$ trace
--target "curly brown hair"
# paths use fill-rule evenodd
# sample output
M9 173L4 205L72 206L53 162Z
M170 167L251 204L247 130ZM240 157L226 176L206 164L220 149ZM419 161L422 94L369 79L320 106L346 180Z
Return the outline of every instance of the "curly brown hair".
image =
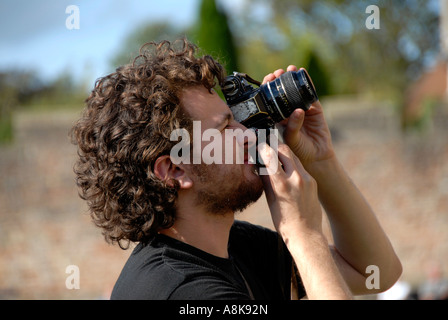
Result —
M101 228L107 242L116 243L124 249L129 247L129 242L148 243L159 230L172 226L175 218L178 184L171 186L157 178L153 171L154 163L159 156L168 154L176 142L170 141L170 133L177 128L191 128L191 120L186 111L181 108L181 93L185 88L204 85L209 91L224 78L225 72L222 66L210 56L206 55L197 58L198 47L184 39L173 42L165 41L158 43L151 42L143 45L133 63L120 67L113 73L98 79L90 95L86 100L86 107L80 119L76 122L71 131L72 142L78 146L78 158L74 168L80 197L87 201L92 219L96 226Z

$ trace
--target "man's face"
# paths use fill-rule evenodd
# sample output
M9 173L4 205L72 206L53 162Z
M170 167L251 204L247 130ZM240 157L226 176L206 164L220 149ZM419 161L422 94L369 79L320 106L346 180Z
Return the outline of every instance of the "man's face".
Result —
M229 107L215 92L211 94L204 86L185 89L181 98L184 109L194 121L201 121L201 137L206 130L213 129L220 134L216 137L221 140L221 146L222 162L207 164L203 163L186 165L193 181L197 197L197 204L206 206L208 211L218 214L241 211L249 205L259 199L263 191L263 186L261 180L256 171L256 165L248 163L247 154L248 145L255 144L255 136L248 138L250 135L230 137L225 132L238 129L246 133L247 128L235 121ZM242 165L236 162L238 144L246 150L246 156ZM201 152L212 142L201 139ZM230 164L228 160L233 158Z

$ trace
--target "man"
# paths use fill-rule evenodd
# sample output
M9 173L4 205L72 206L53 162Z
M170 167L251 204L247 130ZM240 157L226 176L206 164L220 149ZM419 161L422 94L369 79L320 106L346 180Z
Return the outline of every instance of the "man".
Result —
M139 242L125 265L112 293L112 299L288 299L293 295L313 299L350 299L353 294L372 293L387 290L401 275L401 265L372 210L342 168L336 157L320 103L315 102L306 113L299 108L283 123L285 144L280 144L277 151L265 144L258 148L270 174L259 177L255 166L246 160L243 164L191 163L174 161L169 152L177 142L170 139L172 131L183 127L191 131L193 121L200 121L202 132L213 128L221 132L222 146L225 142L225 129L247 129L234 119L228 107L213 90L216 82L221 83L224 77L224 70L211 56L196 57L196 47L184 40L173 44L166 42L146 44L134 62L99 80L87 101L87 109L72 131L80 157L75 168L82 197L88 202L93 220L102 229L106 239L123 247L130 242ZM259 198L265 190L276 232L244 222L235 221L235 213L242 210ZM365 268L370 265L376 265L381 272L379 289L369 290L366 286ZM322 215L320 202L325 209L331 223L335 245L330 247L321 229ZM264 77L264 82L272 81L284 72L280 69ZM255 141L240 141L246 150ZM202 141L201 150L208 146L208 141ZM288 66L287 71L297 70L296 66ZM298 284L291 293L291 283Z

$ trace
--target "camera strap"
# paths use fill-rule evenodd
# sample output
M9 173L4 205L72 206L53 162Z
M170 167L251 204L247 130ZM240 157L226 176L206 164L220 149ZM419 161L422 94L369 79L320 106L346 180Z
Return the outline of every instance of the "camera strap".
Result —
M238 73L236 74L242 77L248 81L249 82L258 86L260 86L262 83L259 81L254 79L245 73Z

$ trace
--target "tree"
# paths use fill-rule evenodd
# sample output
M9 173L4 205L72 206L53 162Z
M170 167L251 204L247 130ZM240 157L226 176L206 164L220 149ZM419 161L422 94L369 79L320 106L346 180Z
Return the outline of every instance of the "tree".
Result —
M199 18L193 37L198 46L202 49L204 53L209 54L218 59L226 69L228 73L232 73L234 71L239 71L238 66L238 60L236 47L233 38L231 30L230 30L226 15L222 9L217 7L215 0L202 0L199 12Z
M151 23L140 26L131 32L125 40L121 50L111 61L112 67L118 67L125 64L131 63L133 59L137 56L142 45L151 41L158 42L164 40L173 41L185 35L188 31L179 29L168 23Z
M309 54L308 60L305 67L310 74L312 78L313 83L315 86L319 97L329 95L332 91L331 86L331 82L330 78L329 73L323 65L321 59L317 53L313 49Z
M313 51L317 54L322 64L330 73L332 93L370 93L400 100L409 83L437 57L439 36L437 0L405 0L401 1L381 0L362 0L358 1L336 0L248 0L242 13L265 7L263 18L253 14L249 15L232 16L239 27L240 42L248 49L253 45L261 47L260 41L264 41L264 56L257 59L256 52L252 51L249 58L244 57L248 50L241 50L242 60L261 60L270 55L276 55L278 67L293 63L306 65L303 52ZM365 12L368 5L377 5L380 11L381 28L370 30L365 27L366 19L370 16ZM271 72L260 63L254 69L246 72Z

